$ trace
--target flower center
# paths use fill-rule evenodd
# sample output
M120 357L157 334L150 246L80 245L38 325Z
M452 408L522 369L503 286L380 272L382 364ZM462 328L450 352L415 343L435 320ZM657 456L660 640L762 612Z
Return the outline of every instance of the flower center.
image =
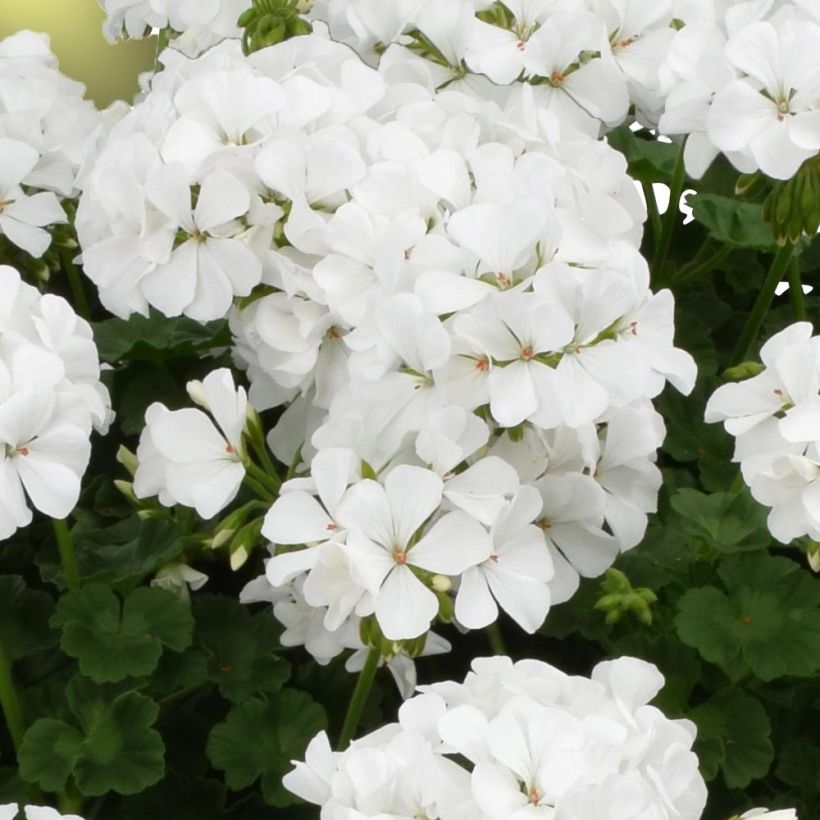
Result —
M526 361L532 359L534 355L534 351L532 345L526 345L521 349L520 358Z
M544 517L536 521L536 525L544 531L549 530L552 525L548 518Z
M485 356L476 360L475 369L481 372L486 372L489 366L489 359Z
M396 563L400 565L405 565L407 562L407 558L406 554L402 548L398 545L393 547L392 555Z

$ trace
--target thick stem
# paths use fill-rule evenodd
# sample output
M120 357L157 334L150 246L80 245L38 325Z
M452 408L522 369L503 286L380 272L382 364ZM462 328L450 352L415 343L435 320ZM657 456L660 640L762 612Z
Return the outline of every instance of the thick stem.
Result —
M805 321L807 317L805 301L799 264L798 260L793 257L790 261L788 269L789 295L796 321Z
M0 640L0 705L5 716L6 722L15 750L19 750L25 729L20 702L12 679L10 662Z
M670 183L670 192L668 205L663 217L659 239L656 245L652 266L653 279L657 280L661 277L676 226L681 216L679 204L685 181L684 153L685 141L683 141L680 146L673 173L672 179Z
M348 708L340 736L338 746L338 750L344 750L353 738L358 727L361 716L373 683L380 658L380 650L373 648L369 652L364 666L361 671Z
M255 494L262 500L268 504L272 504L275 499L275 494L250 475L246 474L242 482Z
M52 519L53 527L56 538L67 588L71 590L78 589L81 585L73 539L68 528L67 519Z
M654 246L657 247L658 242L661 230L661 222L657 202L652 184L644 182L642 188L646 204L651 227Z
M251 438L251 444L261 463L263 471L268 477L273 485L275 485L277 493L281 484L281 480L271 459L268 453L264 438L260 441Z
M246 470L249 477L262 486L271 494L275 497L278 493L279 488L278 481L251 461L248 461L245 465Z
M495 622L486 627L485 631L492 650L495 655L507 656L509 654L500 629L497 622Z
M91 311L83 285L81 276L77 267L72 260L70 251L66 250L62 254L63 267L65 271L74 302L74 307L82 318L90 321Z
M778 250L768 274L762 286L749 317L738 341L737 345L730 361L730 367L745 361L751 346L759 332L766 314L772 302L776 288L785 273L793 254L794 248L791 244L787 244Z

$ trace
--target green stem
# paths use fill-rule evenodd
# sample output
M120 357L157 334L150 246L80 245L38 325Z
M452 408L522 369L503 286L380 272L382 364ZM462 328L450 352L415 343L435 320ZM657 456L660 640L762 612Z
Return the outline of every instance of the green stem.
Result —
M360 673L346 715L339 740L338 749L343 751L353 738L358 727L361 716L373 683L380 659L380 649L371 648L369 652L365 664Z
M53 527L56 538L65 579L66 585L69 590L75 590L81 586L74 544L66 519L52 519Z
M275 500L275 494L250 475L246 474L243 481L247 487L261 499L269 504Z
M279 487L278 482L278 478L274 478L251 461L249 461L244 465L249 476L264 487L275 497L278 493Z
M684 151L685 139L680 146L670 184L669 202L662 221L660 236L655 248L655 252L652 264L652 272L656 280L660 278L664 267L676 225L681 216L679 204L683 189L685 180Z
M712 270L717 267L731 254L734 249L728 245L724 245L719 250L706 260L693 266L681 268L676 275L672 276L671 281L676 284L694 279Z
M652 230L653 242L656 247L657 245L661 230L661 222L657 202L652 184L644 182L642 186L647 207L647 210Z
M509 654L506 647L502 634L497 622L495 622L486 627L485 631L494 655L501 655L505 656Z
M20 703L13 681L11 673L11 665L0 640L0 705L5 716L7 725L15 750L19 750L25 730Z
M792 257L794 248L791 244L786 244L778 250L768 274L761 288L750 315L742 332L730 361L730 367L746 360L750 348L759 332L766 314L772 302L776 288L782 279Z
M251 438L251 443L254 450L261 462L263 470L276 488L277 493L282 483L276 469L268 453L264 439L257 441Z
M90 308L82 282L81 276L77 267L72 260L70 251L67 250L62 253L63 266L66 274L73 299L75 308L81 317L90 321L91 313Z
M790 261L788 269L789 295L796 321L805 321L807 317L805 301L799 264L797 259L793 257Z

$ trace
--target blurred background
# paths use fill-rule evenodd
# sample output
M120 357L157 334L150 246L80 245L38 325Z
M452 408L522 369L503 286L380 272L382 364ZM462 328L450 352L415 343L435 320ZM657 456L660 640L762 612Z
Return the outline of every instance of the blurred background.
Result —
M140 41L122 41L112 46L102 36L102 25L105 15L96 0L0 0L0 39L24 28L49 34L53 50L58 57L61 71L67 75L86 84L88 96L103 108L116 99L130 100L138 89L137 78L139 73L152 67L155 55L156 37Z

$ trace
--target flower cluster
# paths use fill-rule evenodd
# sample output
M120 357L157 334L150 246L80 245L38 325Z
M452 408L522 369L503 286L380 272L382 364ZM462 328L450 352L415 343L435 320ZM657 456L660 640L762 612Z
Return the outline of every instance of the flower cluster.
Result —
M597 664L590 678L567 675L542 661L526 660L514 664L506 657L476 659L463 685L452 681L421 687L422 693L402 705L398 723L388 725L334 753L323 732L308 747L305 761L284 777L285 786L300 797L322 807L322 816L339 820L386 816L400 820L424 817L434 820L524 820L530 818L573 820L657 820L674 817L683 820L698 820L704 807L707 792L691 747L696 731L688 720L670 720L649 703L663 685L663 677L653 665L628 657Z
M0 265L0 539L9 537L17 528L29 524L33 516L25 495L35 508L54 518L65 518L78 500L81 479L90 457L89 437L92 426L103 433L109 424L111 413L108 392L99 379L100 367L90 325L75 314L70 305L62 298L51 294L43 295L22 281L15 269Z
M40 257L51 244L51 236L45 228L68 220L58 198L77 196L78 176L94 143L94 138L100 125L100 116L92 103L84 99L84 87L59 72L46 35L23 31L0 41L0 235L32 256Z
M237 21L242 12L249 7L251 0L200 0L193 2L186 0L98 0L107 15L103 28L104 35L112 44L125 35L131 39L141 39L151 34L153 29L168 29L176 34L172 42L175 48L190 54L199 54L211 46L225 39L235 39L241 36Z
M668 134L689 134L685 150L686 167L691 176L700 177L719 151L724 153L739 170L747 173L759 170L776 179L792 178L802 163L820 151L820 81L814 63L820 44L820 13L816 4L807 0L795 2L730 3L724 12L721 4L681 4L693 8L694 19L682 12L687 24L674 38L664 68L668 98L658 128Z
M43 806L25 806L23 809L26 820L83 820L78 815L65 815L61 814L52 808ZM18 804L5 804L0 806L0 820L15 820L18 816Z
M820 337L814 336L811 324L799 321L771 337L761 349L762 369L757 375L739 382L726 384L715 390L706 407L706 421L711 422L723 421L726 430L736 438L734 460L739 462L743 477L756 500L771 508L767 524L775 538L784 543L804 535L820 541Z
M250 403L258 410L286 407L267 440L277 458L297 471L266 519L263 534L280 548L267 569L272 584L291 585L292 602L321 608L334 646L343 647L350 620L373 615L387 640L421 639L438 613L473 629L493 622L501 606L527 631L538 629L551 603L570 598L581 576L597 576L642 538L661 481L653 460L665 430L650 402L668 382L690 391L696 374L693 359L673 346L673 301L669 291L650 292L648 267L637 248L645 214L620 154L541 109L531 96L507 108L456 89L438 90L428 77L397 64L369 68L348 48L317 32L243 57L236 42L223 42L195 61L169 50L147 96L115 128L88 176L77 219L86 273L99 285L102 303L121 316L154 308L203 320L230 314L237 361L248 370ZM175 415L154 406L140 450L141 460L185 460L184 471L142 469L137 493L192 505L209 518L233 498L242 479L239 447L226 430L204 434L204 417L177 440ZM211 456L236 475L216 492L197 471Z
M313 13L327 21L334 37L350 44L366 58L415 63L425 58L437 84L468 88L481 97L509 99L524 92L512 88L490 91L486 79L499 86L527 82L542 107L558 113L562 121L591 134L623 122L631 105L639 122L664 134L688 135L685 151L686 168L692 177L700 177L719 151L724 153L742 172L761 170L772 178L789 179L803 162L820 151L820 109L817 74L812 62L820 44L820 14L812 1L729 3L664 0L566 0L551 2L451 0L424 2L373 3L369 0L326 0L317 5Z

